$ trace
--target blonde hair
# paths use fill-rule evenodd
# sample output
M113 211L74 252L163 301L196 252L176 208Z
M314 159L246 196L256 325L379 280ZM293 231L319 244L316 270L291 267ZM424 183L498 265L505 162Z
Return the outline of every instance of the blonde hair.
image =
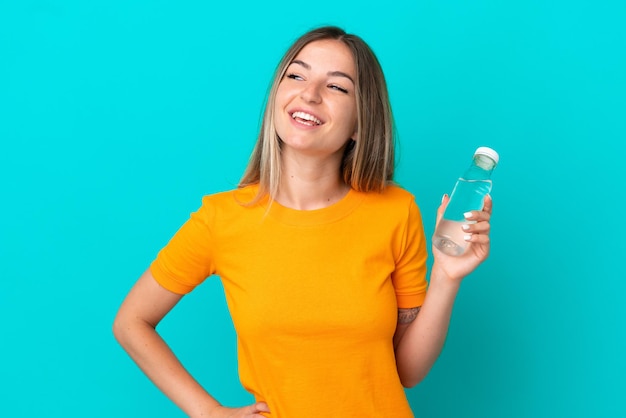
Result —
M395 133L393 119L385 78L379 62L372 50L360 37L347 33L339 27L327 26L309 31L296 40L282 58L275 72L273 82L267 100L258 138L247 167L239 184L239 188L258 183L259 189L254 202L267 195L272 199L277 193L281 175L281 141L276 132L274 121L274 104L278 87L284 76L287 68L303 48L311 42L330 39L343 42L351 50L355 63L356 73L357 141L350 140L345 149L340 169L344 182L357 191L381 191L393 180Z

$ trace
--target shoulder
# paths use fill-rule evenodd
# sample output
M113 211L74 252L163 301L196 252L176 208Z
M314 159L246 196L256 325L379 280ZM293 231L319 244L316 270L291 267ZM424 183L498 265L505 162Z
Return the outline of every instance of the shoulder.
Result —
M382 194L382 198L387 201L386 206L393 211L402 219L409 222L417 221L417 224L421 224L422 220L421 210L416 201L416 196L411 192L396 184L392 184L387 186Z
M257 208L262 204L258 203L253 203L258 189L258 186L246 186L246 187L234 189L208 194L202 197L201 205L193 215L206 221L224 218L225 217L240 216L245 213L250 211L249 209Z
M228 190L205 195L202 199L202 206L216 207L227 206L248 206L249 203L254 201L259 187L255 185L254 185Z
M361 213L368 217L369 222L375 222L387 225L391 224L398 225L405 225L413 220L421 221L421 216L420 211L416 203L415 197L412 193L397 185L389 185L381 192L371 192L363 193L363 203L360 208Z
M383 192L383 195L389 196L390 199L407 202L414 202L415 198L414 194L405 189L400 186L395 184L391 184L386 187Z
M372 192L366 193L366 200L372 204L379 204L389 208L394 207L407 209L408 208L415 205L415 197L412 193L397 185L391 184L386 187L382 192Z

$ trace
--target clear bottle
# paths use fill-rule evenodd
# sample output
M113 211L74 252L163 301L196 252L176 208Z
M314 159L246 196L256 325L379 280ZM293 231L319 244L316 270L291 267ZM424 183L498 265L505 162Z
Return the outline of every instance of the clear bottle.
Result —
M435 231L433 238L433 244L443 253L454 256L458 256L463 254L468 244L464 238L466 233L461 227L470 222L465 219L464 214L469 211L482 209L484 202L484 198L492 189L491 173L499 161L498 153L489 147L480 147L475 151L472 163L463 175L456 183L445 211Z

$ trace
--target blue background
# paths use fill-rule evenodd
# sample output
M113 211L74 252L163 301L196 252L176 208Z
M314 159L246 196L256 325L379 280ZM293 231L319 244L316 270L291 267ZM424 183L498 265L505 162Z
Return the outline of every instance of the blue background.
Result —
M199 204L202 195L235 187L257 135L262 106L272 73L282 53L297 36L315 26L334 23L365 38L379 56L387 76L400 139L397 180L416 195L430 237L441 195L450 190L477 146L488 145L500 151L501 163L494 173L493 251L490 259L465 281L457 300L446 348L425 382L406 393L419 417L626 417L626 338L624 331L625 253L622 199L626 122L626 4L623 0L403 1L375 3L356 1L281 2L123 1L0 1L0 342L2 358L0 416L98 417L183 416L147 379L114 341L111 332L112 319L124 295L160 249ZM224 404L241 405L252 401L237 380L235 338L219 280L212 278L182 301L163 322L160 330L187 367Z

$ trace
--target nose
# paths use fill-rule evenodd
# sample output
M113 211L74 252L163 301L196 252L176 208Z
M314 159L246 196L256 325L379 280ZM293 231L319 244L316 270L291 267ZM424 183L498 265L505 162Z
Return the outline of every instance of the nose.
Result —
M300 96L304 101L312 103L317 103L321 102L320 84L314 82L310 82L303 86L301 91Z

